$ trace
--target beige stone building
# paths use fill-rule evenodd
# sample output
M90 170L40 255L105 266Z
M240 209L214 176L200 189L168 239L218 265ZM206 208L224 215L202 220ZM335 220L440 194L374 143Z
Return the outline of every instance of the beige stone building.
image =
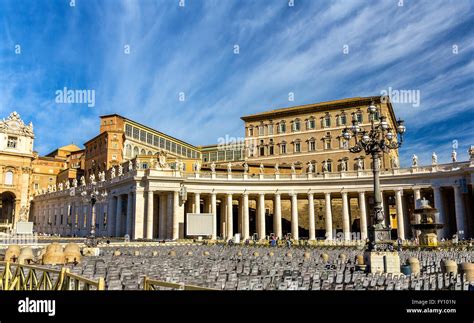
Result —
M344 140L342 136L343 129L352 125L353 117L359 122L362 130L370 130L371 122L366 108L373 103L378 107L380 112L377 118L384 116L392 129L396 128L396 120L391 102L382 102L380 96L376 97L360 97L278 109L246 116L241 118L245 123L245 139L247 147L247 154L246 158L248 162L261 162L269 164L289 164L294 163L306 168L310 161L313 165L315 172L319 173L324 171L324 162L327 163L327 172L351 171L359 168L370 169L371 162L363 152L359 155L352 154L348 150L348 145L352 145L354 139L349 143ZM390 169L398 165L398 150L393 150L390 154L383 156L382 169Z
M29 200L30 194L29 187L31 172L31 164L34 157L33 151L34 135L32 124L26 125L17 112L12 112L8 118L0 121L0 230L5 231L11 230L17 221L27 221L29 212Z

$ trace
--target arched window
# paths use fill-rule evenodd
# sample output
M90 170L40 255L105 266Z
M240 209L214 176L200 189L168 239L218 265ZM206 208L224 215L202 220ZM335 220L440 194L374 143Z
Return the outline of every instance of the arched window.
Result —
M127 157L131 157L132 151L131 145L129 144L127 144L126 147L126 155Z
M145 149L141 149L140 154L141 155L146 155L146 153Z
M11 171L7 171L5 174L5 185L13 185L13 172Z
M151 156L152 155L152 151L147 151L149 152L146 154Z
M133 157L135 157L139 154L139 150L138 147L134 147L133 152Z

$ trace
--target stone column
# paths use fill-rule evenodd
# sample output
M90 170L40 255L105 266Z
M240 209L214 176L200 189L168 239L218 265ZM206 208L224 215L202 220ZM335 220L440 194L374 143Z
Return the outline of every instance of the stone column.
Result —
M242 204L243 212L243 229L242 232L244 241L250 237L249 226L249 203L248 194L245 192L244 191L243 198L243 206Z
M120 195L117 196L116 213L115 237L120 237L122 234L122 227L121 229L122 223L122 196Z
M204 202L203 211L205 213L212 213L211 205L210 200L210 199L207 195L206 197L203 197L203 204Z
M299 230L298 215L297 194L292 192L291 197L291 233L292 237L295 241L299 239Z
M361 236L361 240L365 241L367 238L367 214L366 207L365 192L361 191L363 192L359 192L359 202L360 218Z
M159 239L165 239L166 237L166 215L167 209L166 205L167 201L167 197L165 193L161 193L159 196L159 229L158 227L159 233Z
M200 193L194 193L194 213L196 214L200 214Z
M258 230L259 240L261 240L265 238L266 229L265 226L265 195L262 193L260 193L258 199Z
M404 216L402 200L402 193L403 193L402 189L397 189L395 192L396 205L397 219L397 223L398 231L397 229L398 234L398 238L402 240L406 240L405 239Z
M179 229L179 224L182 223L184 224L184 204L181 204L180 200L179 199L179 191L173 191L173 231L170 239L177 240L180 238Z
M166 238L172 238L173 224L173 192L168 192L167 195L167 199L166 226Z
M128 195L127 206L126 225L126 235L127 233L130 237L132 236L133 218L133 192L129 192Z
M418 208L418 200L422 199L421 198L421 190L418 188L413 188L414 196L414 207L415 209ZM418 224L420 223L421 215L419 214L414 214L414 219L416 224ZM415 230L415 236L417 237L420 235L421 231L419 230Z
M465 237L466 233L465 229L464 212L464 207L463 198L462 194L461 189L458 185L453 186L454 190L455 210L456 225L458 237L461 238Z
M325 212L326 220L325 218L326 236L326 240L333 240L333 234L332 229L333 231L332 222L332 212L331 197L331 193L325 193Z
M149 239L153 239L153 215L154 217L153 210L153 204L154 194L152 190L149 190L147 194L147 209L146 230L146 238Z
M217 197L215 192L212 192L211 195L211 212L213 215L213 223L212 240L215 240L217 237Z
M445 217L443 201L442 196L441 187L437 185L436 185L432 187L433 191L434 201L434 207L438 210L439 216L438 214L437 222L446 225L442 229L438 231L439 238L446 238L448 230L447 229L446 217Z
M233 194L228 193L226 196L227 217L226 221L227 229L227 240L232 238L233 236L233 207L232 200L233 202L232 195Z
M346 192L342 192L342 203L343 223L343 230L344 240L348 241L351 240L350 223L349 209L348 202L348 193Z
M133 233L132 238L135 239L140 239L144 238L144 230L145 218L144 220L145 204L144 191L140 190L136 190L135 193L134 218Z
M314 194L312 193L308 193L308 206L309 226L309 240L315 240L316 237L314 236L316 235L315 228L315 220L314 201Z
M274 220L273 218L274 226L274 231L277 237L282 238L282 220L281 215L282 217L281 210L281 197L280 193L276 192L274 198Z

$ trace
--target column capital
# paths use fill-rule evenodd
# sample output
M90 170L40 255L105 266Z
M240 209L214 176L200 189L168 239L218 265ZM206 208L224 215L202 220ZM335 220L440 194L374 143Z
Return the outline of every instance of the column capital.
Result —
M243 197L244 196L248 196L249 194L246 190L242 192Z
M358 191L359 196L365 195L366 192L364 191Z

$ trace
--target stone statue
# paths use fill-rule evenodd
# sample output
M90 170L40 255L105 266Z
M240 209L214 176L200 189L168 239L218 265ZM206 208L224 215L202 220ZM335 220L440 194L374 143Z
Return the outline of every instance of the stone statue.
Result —
M264 174L264 166L262 162L259 167L259 172L260 174Z
M279 163L277 163L279 162L275 163L274 167L275 171L275 174L279 174Z
M161 168L165 168L167 167L167 163L166 159L167 157L165 152L161 151L159 151L158 163Z
M358 170L363 170L363 160L364 159L360 158L357 160L357 164ZM394 165L394 160L393 163Z
M199 173L201 169L201 163L198 161L197 160L194 164L194 169L196 173Z
M56 192L56 185L52 185L52 191L55 192Z
M469 156L471 161L474 161L474 145L471 145L469 151L468 149Z
M65 185L65 189L67 189L65 190L70 189L70 181L68 180L66 180Z
M185 165L183 161L181 160L180 159L180 163L179 167L180 165L179 170L182 172L184 172L185 168Z
M291 164L291 174L295 174L296 172L295 165L293 161Z
M85 177L83 176L81 176L80 180L81 186L86 186Z
M227 169L228 173L231 173L232 169L232 164L230 161L227 166Z
M418 165L418 156L415 154L413 154L412 159L412 167L417 167Z
M63 189L63 183L59 183L58 186L58 191L62 191Z
M392 161L393 168L399 168L399 162L398 157L395 156Z
M341 171L343 172L347 171L347 162L346 160L342 160L341 163Z
M311 174L312 174L314 170L313 163L312 165L311 160L308 164L308 173Z
M99 173L99 178L101 182L104 182L105 180L105 171L103 171Z
M328 164L326 160L324 160L323 163L323 172L328 172Z
M129 160L128 165L128 172L134 171L133 170L133 164L132 160Z
M457 152L454 150L453 150L451 156L452 158L452 162L455 163L457 162Z
M119 164L118 167L118 176L122 176L123 174L123 168L122 164Z
M140 170L140 164L138 160L136 160L135 165L135 170Z
M113 179L116 177L116 171L114 166L112 166L110 170L110 178Z
M77 179L75 177L72 182L72 185L73 187L77 187L78 183Z
M247 174L249 169L249 167L247 163L245 162L243 166L244 168L244 173Z
M213 161L210 166L212 174L213 173L215 173L216 166L214 161Z
M90 179L90 183L94 185L96 183L95 180L95 175L96 174L92 173L89 178Z
M438 161L438 158L435 152L433 152L432 155L432 165L437 165Z

